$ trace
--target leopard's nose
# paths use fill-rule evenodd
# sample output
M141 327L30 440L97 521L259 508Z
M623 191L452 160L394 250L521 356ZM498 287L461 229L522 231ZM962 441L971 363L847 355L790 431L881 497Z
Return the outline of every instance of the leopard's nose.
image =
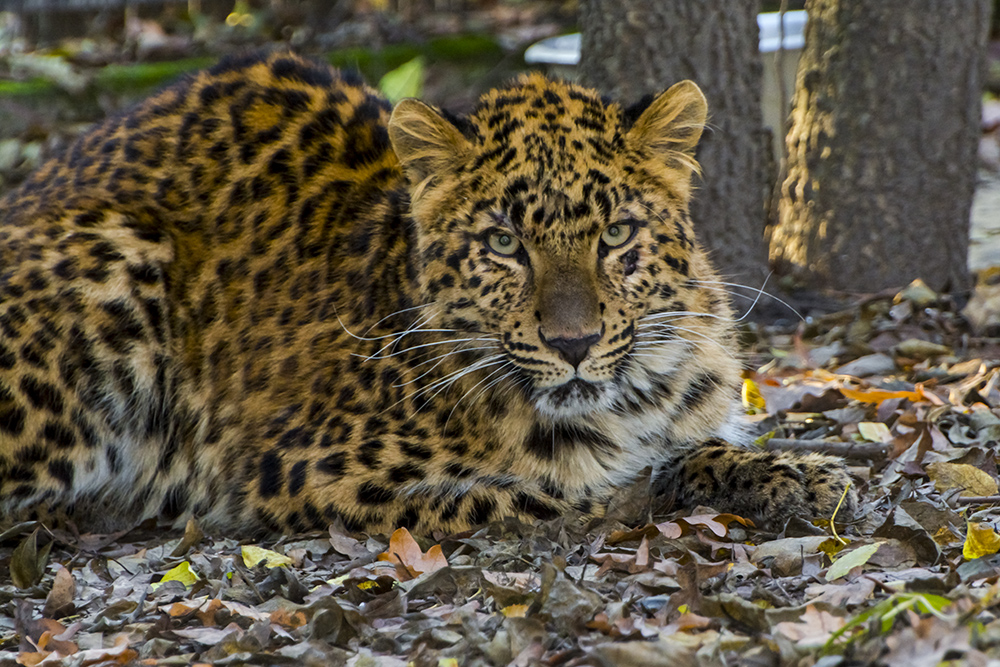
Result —
M548 339L539 331L542 341L548 346L554 349L559 353L560 357L575 368L585 359L591 346L600 340L601 336L600 332L574 338L562 337Z

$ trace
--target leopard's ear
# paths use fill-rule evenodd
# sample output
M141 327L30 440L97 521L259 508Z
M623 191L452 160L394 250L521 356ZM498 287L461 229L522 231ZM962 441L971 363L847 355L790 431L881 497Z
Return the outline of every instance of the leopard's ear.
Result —
M656 158L667 158L668 162L675 161L695 172L699 169L694 157L695 148L700 138L707 119L707 104L704 94L694 82L686 80L674 85L654 99L635 122L626 135L630 147Z
M414 99L404 99L397 104L389 120L388 131L393 148L404 170L414 187L418 187L430 177L454 165L468 147L467 141L457 127L429 105Z

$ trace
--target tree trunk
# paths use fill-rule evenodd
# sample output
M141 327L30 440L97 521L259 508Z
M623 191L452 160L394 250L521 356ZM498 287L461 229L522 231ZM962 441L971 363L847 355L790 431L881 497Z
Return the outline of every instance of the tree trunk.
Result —
M585 82L626 103L665 89L681 79L692 79L703 89L709 104L709 124L697 153L704 174L692 206L692 215L701 241L710 251L715 265L727 279L760 288L766 274L767 249L764 241L767 141L762 125L760 97L762 69L758 46L757 0L581 0L582 49L581 68Z
M904 285L918 276L935 289L960 291L969 288L967 264L969 217L975 179L982 76L991 0L807 0L809 20L798 76L788 143L788 175L782 187L778 224L771 238L771 258L781 271L790 272L808 286L867 292Z

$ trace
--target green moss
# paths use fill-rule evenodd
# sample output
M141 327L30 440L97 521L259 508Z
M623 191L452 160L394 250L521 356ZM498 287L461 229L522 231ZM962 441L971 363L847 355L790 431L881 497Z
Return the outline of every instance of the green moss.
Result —
M474 62L495 62L501 59L504 54L500 46L492 37L476 35L435 38L424 44L408 44L390 45L378 50L355 48L340 50L329 53L326 58L333 66L348 69L356 69L369 81L378 81L382 76L419 56L423 56L429 65L447 62L462 64L470 64Z
M484 35L463 35L459 36L437 38L430 41L427 48L427 56L433 59L452 61L482 60L486 59L495 60L502 58L504 54L502 49L494 38Z
M57 88L51 81L40 77L36 77L27 81L8 81L0 80L0 97L11 97L32 96L56 92Z
M99 89L121 93L126 93L147 88L161 86L182 75L212 65L217 59L208 57L198 57L167 62L147 63L140 63L128 65L107 65L96 75L95 82Z
M370 82L377 82L388 72L420 56L424 56L429 66L438 63L451 63L463 66L497 62L505 55L495 40L485 35L466 35L436 38L422 44L390 45L378 50L356 48L339 50L327 54L326 60L336 67L358 70ZM212 65L217 59L210 57L194 57L167 62L108 65L95 74L93 90L121 94L144 95L151 89L161 87L187 73ZM43 77L25 81L0 81L0 96L9 98L22 97L43 99L47 96L57 96L63 93L58 86Z

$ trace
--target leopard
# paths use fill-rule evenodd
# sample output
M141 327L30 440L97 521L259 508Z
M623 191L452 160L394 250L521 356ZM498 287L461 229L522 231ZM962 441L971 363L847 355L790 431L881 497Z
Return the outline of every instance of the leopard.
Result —
M748 447L739 395L741 376L737 322L688 211L699 169L695 154L707 117L706 97L690 80L626 106L581 85L530 72L483 95L469 113L457 114L411 98L393 105L356 75L281 49L231 55L93 127L0 200L0 517L6 522L60 513L82 526L136 525L149 520L180 527L191 518L228 535L301 532L337 524L350 531L454 533L497 521L604 517L626 487L647 478L656 495L682 507L707 506L768 523L796 516L850 516L857 499L844 461L820 454L776 453Z

